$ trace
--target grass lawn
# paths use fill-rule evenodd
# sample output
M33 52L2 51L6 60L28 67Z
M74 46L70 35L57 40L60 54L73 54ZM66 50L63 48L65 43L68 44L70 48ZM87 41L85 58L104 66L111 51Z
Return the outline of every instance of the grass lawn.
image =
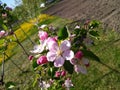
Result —
M100 58L102 62L110 66L110 68L107 67L95 61L90 60L90 67L88 67L88 73L87 75L79 74L74 74L72 77L74 88L71 88L71 90L119 90L120 86L120 73L117 72L113 69L120 71L120 39L120 35L114 31L112 30L104 32L100 29L100 37L99 41L96 41L95 46L91 46L90 49L96 53ZM38 86L32 87L33 81L34 81L35 73L32 68L32 65L28 58L24 53L20 46L18 45L17 45L12 49L12 53L14 53L14 55L5 62L5 75L4 79L5 83L10 82L14 82L16 85L14 89L10 89L13 90L40 90L40 88ZM49 24L53 25L57 27L61 27L65 24L72 21L63 19L56 17L54 19L46 21L41 22L41 24ZM29 39L27 37L23 40L19 40L22 41L22 44L28 52L33 48L33 46ZM30 33L27 35L29 35L32 41L36 41L37 37L37 31L36 27L32 27L27 33ZM4 90L4 87L0 86L0 90ZM19 38L21 39L23 37ZM0 68L1 70L1 66Z

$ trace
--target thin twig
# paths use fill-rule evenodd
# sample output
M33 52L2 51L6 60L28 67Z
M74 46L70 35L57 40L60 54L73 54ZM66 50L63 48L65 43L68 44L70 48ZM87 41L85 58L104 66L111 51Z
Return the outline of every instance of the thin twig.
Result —
M21 71L24 72L24 70L22 70L11 58L11 62ZM8 58L10 57L5 53L5 54L7 57Z
M23 46L20 42L15 33L14 34L15 39L16 37L16 41L20 46L28 57L29 57L29 55Z
M18 23L17 21L17 23L19 27L22 31L27 37L34 46L35 44L34 43L28 35Z
M5 56L5 52L3 52L3 56L2 67L2 71L1 69L2 73L1 74L0 85L4 85L4 64Z

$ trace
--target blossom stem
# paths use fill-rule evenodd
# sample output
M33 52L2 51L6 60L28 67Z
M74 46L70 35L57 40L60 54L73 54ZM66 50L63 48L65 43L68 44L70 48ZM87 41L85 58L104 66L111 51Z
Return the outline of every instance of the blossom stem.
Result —
M69 86L68 88L67 86L66 90L70 90Z

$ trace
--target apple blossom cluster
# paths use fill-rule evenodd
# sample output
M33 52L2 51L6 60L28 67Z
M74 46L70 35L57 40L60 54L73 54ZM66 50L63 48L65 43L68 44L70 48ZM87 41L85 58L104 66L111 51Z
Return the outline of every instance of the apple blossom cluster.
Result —
M39 37L40 45L35 45L33 50L29 51L32 53L38 53L38 54L43 52L45 50L47 51L46 55L40 55L38 59L37 60L37 64L40 65L45 64L49 62L53 62L54 63L54 67L62 67L64 64L65 60L69 61L73 66L74 64L74 70L78 73L80 72L86 74L87 72L84 66L88 67L89 65L89 61L86 57L85 59L84 56L82 52L83 51L77 51L76 54L72 49L71 51L71 41L68 39L64 40L59 42L57 38L58 37L48 37L48 33L44 31L39 31L38 35ZM30 58L30 60L34 57L32 56L28 57ZM74 52L75 54L74 56Z
M44 84L48 85L46 87L49 88L53 85L54 86L57 84L54 84L59 82L54 81L57 80L61 80L61 83L59 83L61 85L61 87L69 88L74 86L72 83L71 78L70 80L70 75L75 72L78 74L80 73L85 74L87 74L87 66L88 68L90 63L89 60L86 56L88 54L84 54L87 52L92 53L94 57L94 55L91 51L84 46L85 42L87 38L87 30L83 29L82 30L80 26L76 26L75 29L74 27L75 31L74 33L70 33L65 26L62 32L61 30L59 33L63 32L61 33L63 34L56 34L55 37L52 33L53 31L48 28L47 25L42 25L44 26L39 27L38 38L39 36L39 44L35 45L33 49L33 50L29 51L34 55L30 55L29 57L29 61L30 59L32 63L33 61L33 65L36 70L37 67L37 70L41 71L41 74L39 74L41 78L45 78L45 76L50 79L47 81L43 80L43 81L39 82L42 88L42 85L45 87ZM49 80L53 80L52 81L52 83L50 83ZM40 68L40 69L38 68L39 66ZM42 72L44 71L45 73ZM47 30L46 28L47 26ZM40 83L42 82L42 84Z

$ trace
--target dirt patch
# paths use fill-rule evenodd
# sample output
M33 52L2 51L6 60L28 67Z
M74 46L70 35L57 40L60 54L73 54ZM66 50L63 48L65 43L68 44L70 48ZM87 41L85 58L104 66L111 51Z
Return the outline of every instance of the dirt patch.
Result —
M64 18L73 19L71 20L89 19L94 20L92 19L100 20L105 26L110 27L112 28L110 29L115 29L116 31L120 31L120 0L61 0L60 2L50 8L44 12L44 13L52 15L56 15Z

